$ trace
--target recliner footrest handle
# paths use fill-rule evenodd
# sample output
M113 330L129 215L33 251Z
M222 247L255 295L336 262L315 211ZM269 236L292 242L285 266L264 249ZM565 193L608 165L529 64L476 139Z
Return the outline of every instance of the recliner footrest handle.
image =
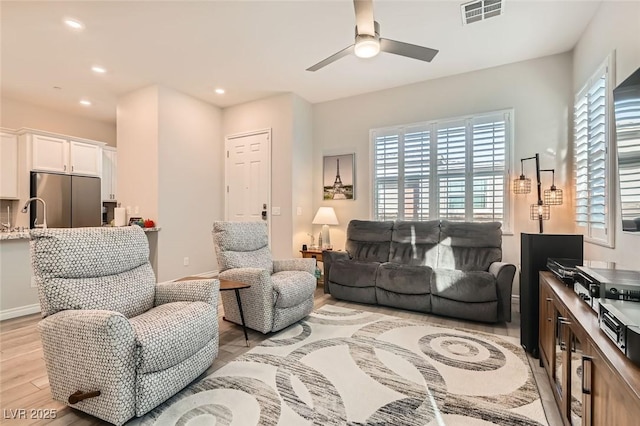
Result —
M76 392L69 396L68 401L71 404L75 404L85 399L96 397L101 395L101 391L94 391L88 392L76 391Z

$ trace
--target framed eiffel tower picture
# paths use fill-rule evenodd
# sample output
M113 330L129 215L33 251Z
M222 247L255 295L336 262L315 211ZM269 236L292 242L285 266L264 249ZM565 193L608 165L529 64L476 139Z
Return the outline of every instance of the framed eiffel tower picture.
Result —
M354 183L355 173L355 154L348 154L328 156L323 156L323 200L353 200L355 197L355 187Z

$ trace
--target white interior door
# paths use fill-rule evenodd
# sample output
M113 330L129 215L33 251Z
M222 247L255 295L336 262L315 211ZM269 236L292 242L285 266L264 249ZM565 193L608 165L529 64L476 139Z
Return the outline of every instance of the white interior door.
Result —
M226 221L259 221L264 220L270 223L270 216L269 212L270 204L271 172L271 158L270 147L271 129L244 134L229 136L225 140L226 154L225 173L226 195Z

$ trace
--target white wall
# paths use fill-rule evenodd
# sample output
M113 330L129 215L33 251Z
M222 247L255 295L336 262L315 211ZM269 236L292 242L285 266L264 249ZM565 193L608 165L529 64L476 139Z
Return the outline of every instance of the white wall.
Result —
M271 250L275 260L291 257L293 236L292 229L293 218L292 169L293 124L294 120L293 109L294 94L284 94L223 109L223 137L243 133L270 128L272 130L271 149L272 162L271 207L280 207L281 213L280 217L271 215Z
M313 172L313 133L312 129L313 117L312 105L303 99L294 95L293 100L293 112L294 116L293 125L292 160L292 215L293 219L292 226L293 237L292 256L299 257L302 244L309 244L310 239L307 233L313 232L311 223L315 214L313 207ZM301 213L299 216L298 207Z
M159 91L158 222L163 228L158 234L158 253L159 279L164 280L211 271L216 268L211 232L213 220L223 220L224 144L221 135L221 109L176 91L161 87ZM189 257L189 266L183 266L183 257Z
M219 108L164 87L154 86L136 91L118 99L118 198L124 207L132 207L132 215L154 219L162 229L157 235L151 236L152 261L159 282L214 270L215 266L211 236L211 225L214 220L222 218L223 147L221 137L221 113ZM189 266L183 266L183 257L189 257ZM137 205L139 213L134 213Z
M573 60L573 93L577 92L611 52L615 49L615 78L613 82L614 87L621 82L640 66L640 2L603 2L575 48ZM615 261L620 266L638 269L638 256L637 252L640 247L640 236L622 232L619 203L619 196L617 192L617 181L615 184L616 215L615 220L615 248L611 249L589 243L585 244L585 258L597 260Z
M314 128L313 183L321 182L323 155L356 152L356 199L352 201L322 201L321 184L313 185L314 210L321 205L334 206L341 225L332 228L332 242L336 248L344 248L346 226L351 219L371 219L371 178L369 130L373 128L445 118L510 108L514 108L514 165L518 166L512 177L519 173L519 159L541 153L541 168L556 168L556 185L568 190L568 131L571 96L571 54L566 53L419 83L382 91L314 105ZM515 264L520 264L520 232L538 233L537 222L529 221L529 205L535 201L534 193L515 200L513 236L505 235L503 239L503 259ZM573 228L571 203L553 208L551 221L545 222L545 233L572 232ZM524 171L535 179L533 162L529 162ZM543 186L550 186L551 176L543 176ZM558 153L555 158L545 154L549 148ZM571 191L567 191L568 199L572 198Z
M157 86L151 86L128 94L118 99L117 112L117 128L118 150L117 185L118 200L123 207L131 207L133 215L154 219L158 219L159 188L158 190L159 168L158 136L159 128L158 103L159 94ZM135 214L136 205L139 213Z
M20 240L5 240L0 242L0 319L4 319L32 313L40 311L39 306L37 289L31 286L31 268L29 246L29 240L24 239Z
M3 97L1 101L0 127L18 129L23 127L41 130L105 142L111 146L116 146L116 123L93 120L85 117L68 114L13 99Z

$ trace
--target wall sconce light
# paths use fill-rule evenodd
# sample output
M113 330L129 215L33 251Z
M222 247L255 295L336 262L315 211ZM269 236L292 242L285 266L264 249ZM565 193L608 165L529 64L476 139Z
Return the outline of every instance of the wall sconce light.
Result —
M535 159L536 167L537 195L537 204L530 204L530 219L539 221L539 232L543 234L543 220L550 220L550 205L561 205L563 202L563 192L555 186L555 169L545 169L541 170L539 164L539 155L537 152L534 156L521 159L521 176L513 181L513 192L516 194L527 194L531 192L531 179L525 177L523 169L523 165L524 161ZM540 172L552 172L552 184L550 189L544 191L544 199L542 196L540 176Z

